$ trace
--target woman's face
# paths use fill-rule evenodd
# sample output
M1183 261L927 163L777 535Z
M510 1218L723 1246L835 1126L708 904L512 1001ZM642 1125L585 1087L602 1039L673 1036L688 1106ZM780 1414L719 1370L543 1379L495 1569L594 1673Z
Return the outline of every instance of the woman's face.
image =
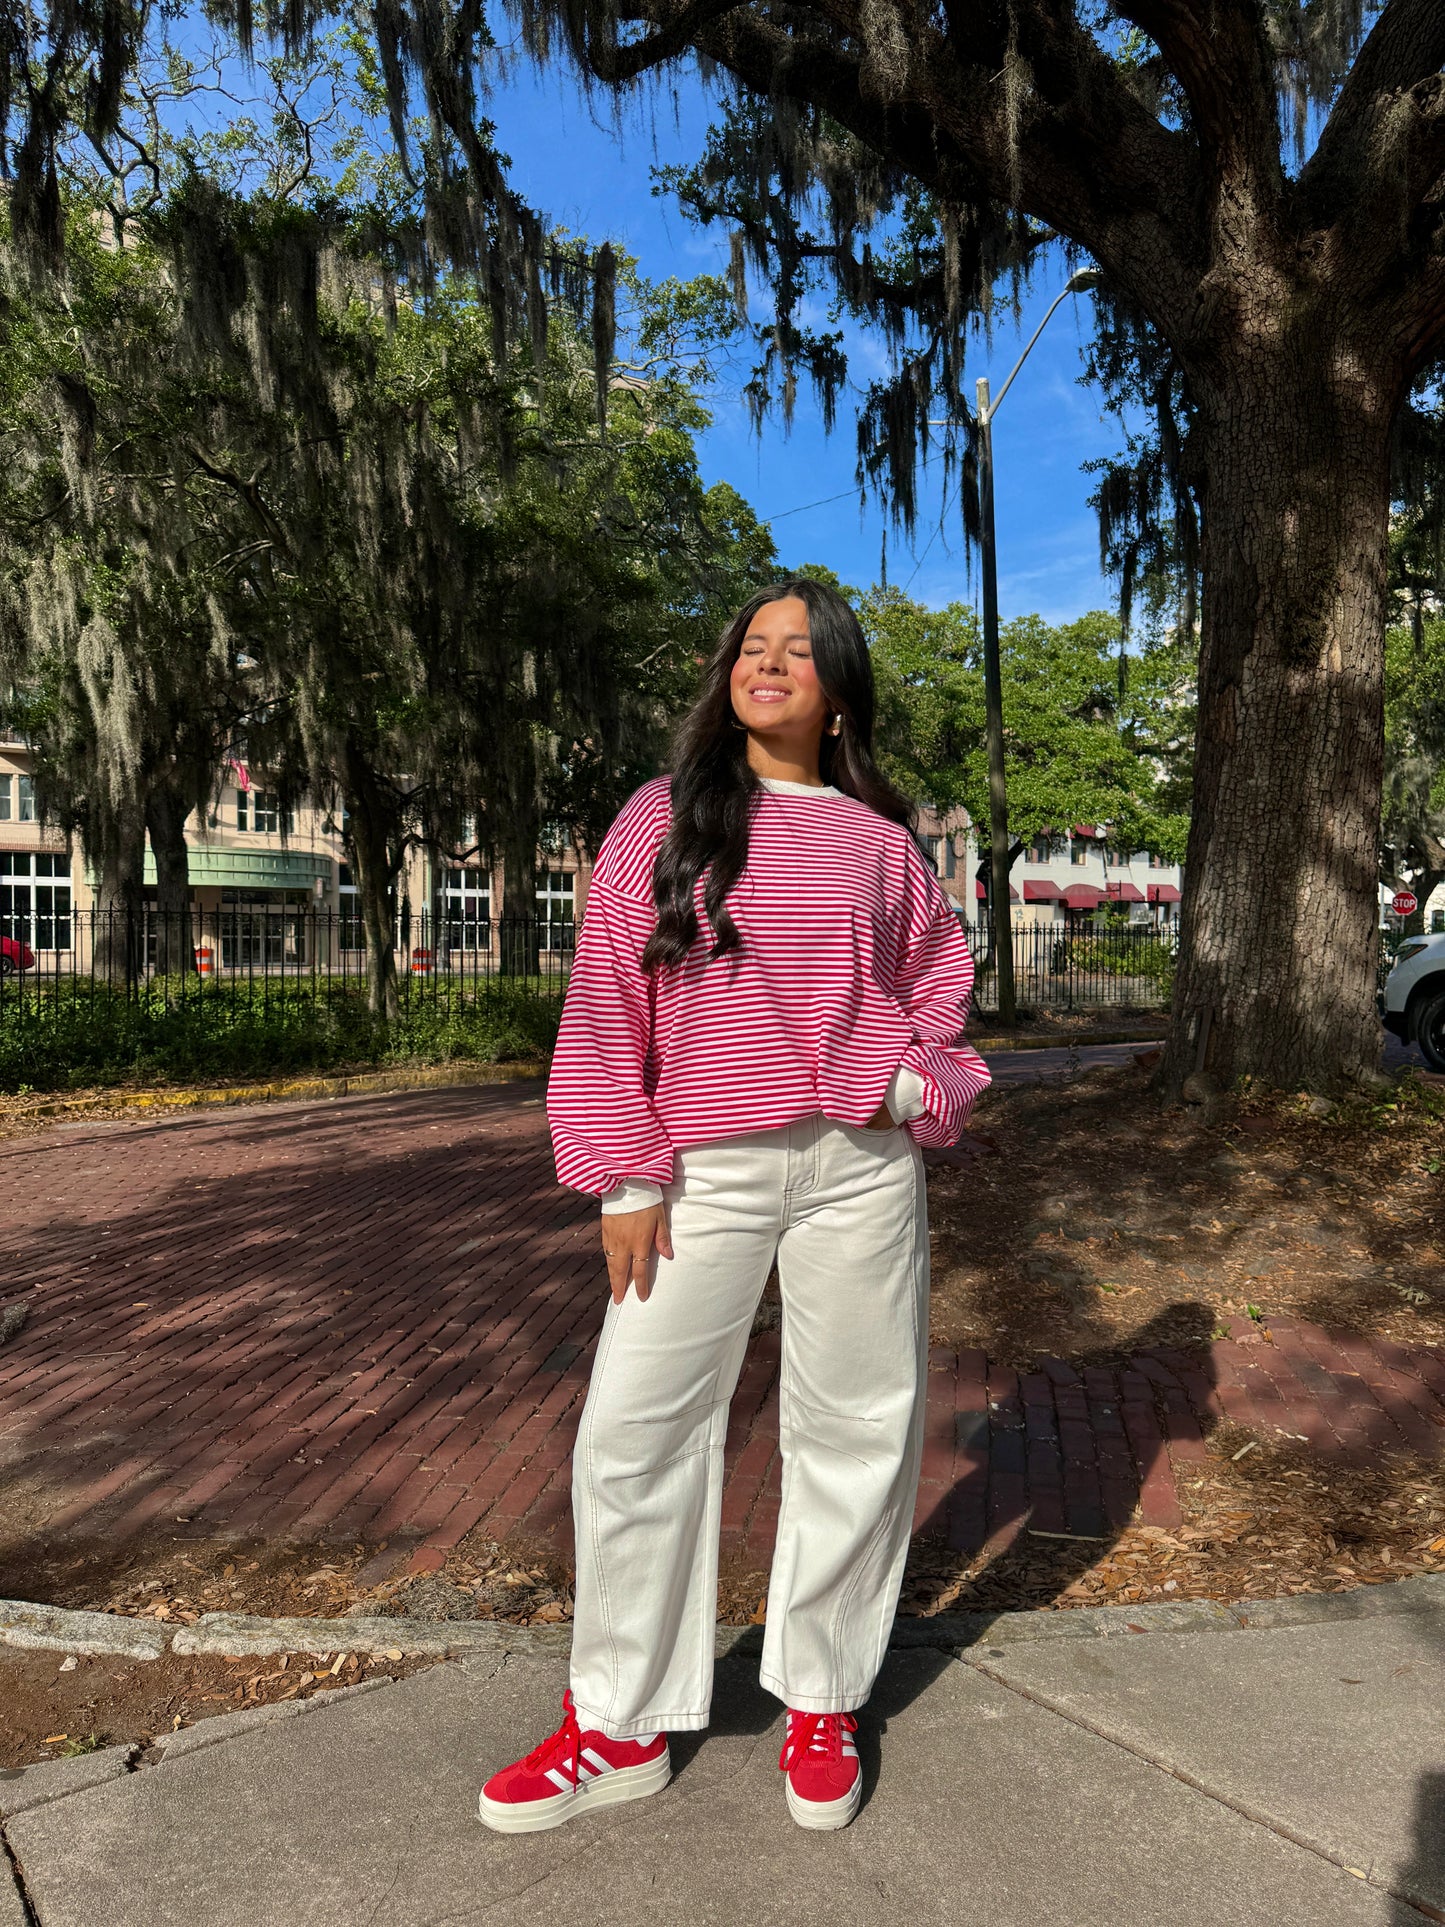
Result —
M789 597L766 602L755 615L745 635L731 675L731 696L734 712L747 729L775 745L819 744L827 711L827 699L819 683L812 656L807 605L799 598Z

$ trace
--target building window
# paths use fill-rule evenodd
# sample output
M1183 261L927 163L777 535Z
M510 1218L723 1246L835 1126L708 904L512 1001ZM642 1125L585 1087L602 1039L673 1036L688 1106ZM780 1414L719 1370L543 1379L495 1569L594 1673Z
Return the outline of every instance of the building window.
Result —
M1072 842L1070 852L1072 864L1076 867L1083 867L1089 862L1092 851L1091 843L1087 839L1075 838Z
M0 821L18 820L24 822L36 821L34 784L32 776L22 774L14 778L9 774L2 774L0 778Z
M954 879L956 874L957 862L954 837L950 835L945 837L943 846L944 854L944 877L950 880Z
M539 874L536 892L538 909L537 913L542 925L540 933L541 948L553 950L572 950L574 941L574 872L550 870Z
M1150 851L1148 855L1148 866L1153 869L1161 869L1170 867L1168 859L1156 852Z
M923 835L918 839L922 848L936 874L939 868L939 860L940 837L936 835Z
M281 825L282 813L277 794L255 788L248 792L238 788L236 792L236 826L238 831L262 834L278 834ZM295 833L294 811L288 809L284 813L287 834Z
M0 934L29 945L35 951L64 951L72 948L72 899L69 859L64 854L0 852Z
M223 890L220 911L222 967L229 970L299 967L306 963L306 923L312 904L303 894L287 891Z
M359 906L359 893L350 867L344 863L338 865L338 948L343 951L356 951L365 949L364 925Z
M444 874L444 924L446 949L467 951L489 950L491 945L490 872L474 865L449 868Z
M1031 841L1026 850L1026 862L1035 865L1046 865L1051 859L1053 855L1052 839L1047 835L1039 834Z

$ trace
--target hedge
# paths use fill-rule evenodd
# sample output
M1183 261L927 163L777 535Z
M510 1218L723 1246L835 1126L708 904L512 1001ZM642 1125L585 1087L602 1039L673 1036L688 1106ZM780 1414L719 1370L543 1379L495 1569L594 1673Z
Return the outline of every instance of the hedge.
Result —
M458 1059L487 1062L539 1058L554 1046L561 1002L524 984L495 979L462 995L444 986L404 999L400 1016L388 1025L368 1011L364 990L356 983L186 983L155 978L132 993L99 981L49 988L6 989L0 1001L0 1092L55 1091L150 1079L197 1081L217 1077L260 1076L402 1062L437 1063Z

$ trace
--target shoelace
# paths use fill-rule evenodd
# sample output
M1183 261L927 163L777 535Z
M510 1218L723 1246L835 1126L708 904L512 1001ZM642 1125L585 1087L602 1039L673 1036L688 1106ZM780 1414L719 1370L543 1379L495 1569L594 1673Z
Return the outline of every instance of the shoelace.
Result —
M821 1754L831 1763L842 1759L842 1736L845 1731L852 1733L857 1732L857 1719L851 1714L811 1714L790 1711L788 1735L779 1757L779 1767L785 1772L811 1754Z
M581 1745L581 1733L571 1692L568 1688L564 1692L563 1703L565 1716L562 1725L527 1756L523 1764L529 1770L541 1769L567 1761L574 1784L580 1779Z

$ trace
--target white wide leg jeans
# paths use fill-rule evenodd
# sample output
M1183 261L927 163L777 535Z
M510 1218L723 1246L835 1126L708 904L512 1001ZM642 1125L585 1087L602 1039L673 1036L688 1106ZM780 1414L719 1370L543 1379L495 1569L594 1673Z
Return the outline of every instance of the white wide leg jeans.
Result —
M712 1694L724 1433L752 1322L775 1256L783 1306L780 1395L782 1489L761 1666L761 1683L793 1709L815 1712L851 1711L867 1698L885 1653L907 1554L922 1444L928 1332L929 1248L923 1160L905 1129L869 1130L814 1115L784 1126L679 1150L666 1197L675 1257L657 1260L651 1297L609 1303L575 1449L573 1483L577 1578L570 1683L582 1722L616 1738L706 1726Z

